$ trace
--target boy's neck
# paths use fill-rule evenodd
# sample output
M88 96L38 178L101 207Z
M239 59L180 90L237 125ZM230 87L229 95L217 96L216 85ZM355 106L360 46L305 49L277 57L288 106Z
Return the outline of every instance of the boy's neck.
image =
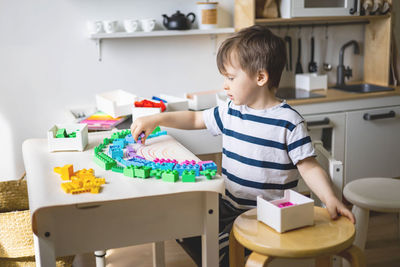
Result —
M260 90L260 94L256 101L255 102L248 105L250 108L258 110L267 109L277 105L281 103L281 101L277 98L275 96L276 89L274 88L270 89L266 88L264 90Z

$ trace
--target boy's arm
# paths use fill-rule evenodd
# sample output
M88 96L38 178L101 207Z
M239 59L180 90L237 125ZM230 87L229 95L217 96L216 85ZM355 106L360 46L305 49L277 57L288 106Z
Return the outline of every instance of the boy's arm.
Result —
M139 135L143 132L145 133L145 137L142 140L143 144L145 140L157 126L162 126L181 129L205 129L206 127L203 118L202 111L178 111L176 112L169 112L163 113L142 117L137 118L131 125L131 131L133 138L137 141Z
M336 219L338 214L345 216L351 220L354 224L355 220L354 215L345 207L343 203L338 200L333 191L331 181L326 173L316 160L315 158L309 157L297 163L297 167L301 175L309 187L319 198L325 204L332 219Z

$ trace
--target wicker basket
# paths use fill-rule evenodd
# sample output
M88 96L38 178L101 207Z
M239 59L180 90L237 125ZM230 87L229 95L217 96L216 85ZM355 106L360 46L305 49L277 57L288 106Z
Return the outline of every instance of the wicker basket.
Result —
M35 266L34 248L33 241L33 233L31 229L31 221L29 209L27 187L26 181L21 179L22 180L0 182L0 267L26 267ZM56 265L58 267L64 267L71 266L74 256L63 257L57 258Z

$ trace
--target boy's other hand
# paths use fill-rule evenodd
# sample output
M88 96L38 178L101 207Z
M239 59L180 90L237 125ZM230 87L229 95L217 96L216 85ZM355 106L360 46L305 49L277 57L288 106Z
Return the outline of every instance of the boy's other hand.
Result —
M355 221L355 218L351 211L350 210L346 208L346 206L335 197L326 203L326 207L332 219L336 219L338 218L338 214L347 217L354 225Z
M136 119L135 120L131 125L131 132L132 136L137 143L138 141L139 135L143 132L145 136L141 139L142 144L144 144L147 138L154 130L158 125L157 124L156 115L152 115L150 116L140 117Z

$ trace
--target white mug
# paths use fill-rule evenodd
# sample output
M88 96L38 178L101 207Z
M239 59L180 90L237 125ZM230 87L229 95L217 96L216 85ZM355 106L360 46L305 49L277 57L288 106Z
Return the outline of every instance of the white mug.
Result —
M104 31L103 28L103 22L101 21L88 21L87 23L87 27L90 34L95 34L100 33Z
M141 24L143 31L148 32L153 31L155 27L156 21L155 19L149 18L147 19L143 19L141 20Z
M125 31L131 33L137 31L139 28L139 21L136 19L125 19L123 22L124 27Z
M106 33L113 33L117 31L118 23L118 21L112 20L106 20L104 21L103 22L103 26Z

